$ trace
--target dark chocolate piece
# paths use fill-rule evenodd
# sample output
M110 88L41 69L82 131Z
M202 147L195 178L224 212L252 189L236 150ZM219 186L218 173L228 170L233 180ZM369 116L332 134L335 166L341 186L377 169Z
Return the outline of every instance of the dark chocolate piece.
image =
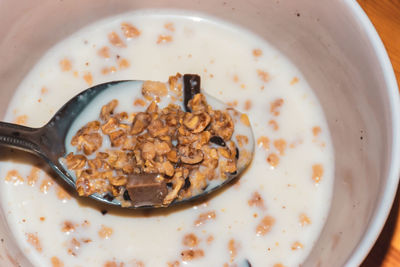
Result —
M246 263L248 267L252 267L252 265L247 258L246 260L245 258L245 263Z
M184 107L186 112L191 112L191 109L188 107L188 103L194 96L195 95L200 93L200 76L195 74L184 74L183 76L184 90Z
M103 198L109 201L113 201L115 197L113 196L109 193L108 193L104 195Z
M123 194L123 199L126 201L131 201L131 200L128 190L125 190Z
M102 210L101 211L102 215L104 215L108 213L109 212L105 209L104 209Z
M126 187L129 195L132 201L132 205L135 207L146 206L159 206L163 205L163 201L166 196L168 192L167 186L165 181L159 181L155 178L157 178L158 174L136 174L128 176L128 183Z
M219 136L212 136L209 141L217 145L225 147L226 145L225 141Z
M183 186L182 189L185 190L189 189L191 185L190 179L188 178L186 178Z
M238 161L239 158L239 150L236 146L236 155L235 156Z

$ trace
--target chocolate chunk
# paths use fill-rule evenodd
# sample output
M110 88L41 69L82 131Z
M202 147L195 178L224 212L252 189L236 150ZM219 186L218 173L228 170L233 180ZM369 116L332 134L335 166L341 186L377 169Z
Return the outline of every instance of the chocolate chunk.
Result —
M108 193L104 195L103 198L111 202L112 201L114 200L114 196L113 196L109 193Z
M225 147L226 145L225 141L219 136L212 136L209 141L220 146L221 146Z
M126 187L129 195L132 201L132 205L135 207L147 206L151 205L160 206L163 204L163 201L166 196L168 192L167 186L165 181L158 181L157 178L158 174L134 174L128 176L128 182Z
M188 106L189 101L197 94L200 93L200 76L195 74L184 74L183 76L184 90L184 103L185 111L187 112L191 112L191 110Z
M238 161L239 158L239 150L236 146L236 155L235 156Z
M105 209L104 209L102 210L101 211L102 215L104 215L108 213L109 212Z
M125 190L123 195L123 199L126 201L131 201L131 200L128 190Z
M183 186L182 189L185 190L189 189L189 188L191 185L190 179L188 178L186 178Z

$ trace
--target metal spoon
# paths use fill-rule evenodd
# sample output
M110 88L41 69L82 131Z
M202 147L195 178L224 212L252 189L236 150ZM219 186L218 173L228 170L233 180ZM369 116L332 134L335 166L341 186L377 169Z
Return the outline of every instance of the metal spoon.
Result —
M90 103L107 90L112 90L115 88L123 86L130 86L133 84L144 83L141 81L113 81L107 83L96 85L80 93L66 103L53 117L47 124L40 128L32 128L4 122L0 122L0 145L32 153L42 158L58 175L63 180L71 187L75 188L75 181L71 172L61 163L61 159L66 156L66 140L69 129L76 119L85 109ZM215 183L206 187L203 192L181 200L177 199L172 202L169 206L201 198L223 187L242 173L247 167L250 164L254 148L254 139L251 127L248 127L247 137L249 135L248 151L251 156L238 160L238 170L220 183ZM227 109L234 110L213 97L202 92L205 95L208 102L214 109ZM106 198L98 194L94 194L89 197L106 204L121 206L119 200ZM132 208L157 208L160 206L149 205L129 207ZM233 111L240 115L241 113Z

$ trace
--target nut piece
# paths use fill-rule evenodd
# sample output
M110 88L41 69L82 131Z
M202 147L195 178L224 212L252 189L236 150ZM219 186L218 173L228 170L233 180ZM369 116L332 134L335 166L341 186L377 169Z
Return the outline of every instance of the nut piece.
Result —
M180 146L179 149L179 153L181 156L181 160L183 163L190 164L196 164L202 161L203 159L203 153L201 150L192 148L188 146Z
M225 141L230 140L234 130L234 126L233 121L230 115L226 112L217 110L212 117L212 122L211 127L215 134L219 136L225 140Z
M194 113L198 113L207 111L208 107L206 100L204 95L199 93L200 94L196 94L188 103L188 106L191 110Z
M108 38L110 43L115 46L118 47L126 47L126 45L119 36L116 32L112 32L108 34Z
M155 146L154 148L157 154L157 155L161 156L166 154L167 153L171 151L171 149L168 143L163 141L161 142L157 140L156 140L154 144Z
M164 125L163 121L159 119L155 119L157 120L152 120L152 121L148 127L148 131L152 137L156 137L164 135L166 135L168 131L168 127Z
M113 131L114 131L118 128L119 122L116 118L110 118L106 123L101 126L101 129L103 134L109 134Z
M112 185L117 186L122 186L127 184L127 180L128 181L126 176L118 176L116 177L112 176L108 178L108 179Z
M102 143L102 136L98 133L88 133L90 134L85 134L78 136L76 142L71 143L76 145L78 149L78 151L83 151L85 155L90 155L101 147ZM74 138L73 141L75 141Z
M143 144L141 151L142 151L142 155L143 159L148 160L152 160L154 159L156 155L155 148L154 144L149 142L145 142L147 143Z
M74 170L78 170L83 168L86 164L87 160L85 156L83 155L74 155L73 153L69 153L66 158L66 164L68 169Z
M186 113L183 120L183 124L192 132L195 133L199 133L203 131L209 124L211 120L210 116L206 113L202 112L197 114L190 113Z
M159 100L159 98L167 95L168 91L166 86L165 83L152 81L145 81L142 86L142 95L148 100Z
M172 162L175 163L177 163L179 160L178 155L176 150L172 150L168 152L167 155L167 159Z
M176 181L174 185L173 190L169 192L167 196L164 198L163 203L164 205L168 205L175 199L176 199L180 190L183 186L184 185L184 181L182 177L179 175L182 174L177 172L174 177L173 179Z
M85 134L96 132L100 129L100 122L96 121L93 121L88 123L80 129L72 139L71 141L71 145L76 146L78 145L78 141L79 137Z
M134 119L132 125L130 132L131 135L135 135L140 133L144 131L144 130L150 123L151 119L150 115L146 113L141 112L137 114Z
M113 114L114 110L118 104L118 100L114 99L107 104L102 107L100 115L100 119L104 120L102 121L107 121L110 117Z
M136 27L129 23L125 22L123 23L121 23L121 29L123 32L125 37L129 39L138 37L140 34L141 33Z
M164 161L159 169L159 172L166 175L170 177L174 175L175 170L173 166L169 161L165 161L165 163Z

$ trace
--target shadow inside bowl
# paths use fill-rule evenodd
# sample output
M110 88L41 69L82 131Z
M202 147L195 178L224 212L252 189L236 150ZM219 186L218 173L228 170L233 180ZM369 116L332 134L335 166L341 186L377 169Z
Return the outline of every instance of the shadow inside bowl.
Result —
M383 264L390 254L391 252L391 241L393 240L393 236L399 217L400 192L400 186L397 191L396 197L394 203L387 221L379 237L374 246L360 267L369 267L384 266Z

